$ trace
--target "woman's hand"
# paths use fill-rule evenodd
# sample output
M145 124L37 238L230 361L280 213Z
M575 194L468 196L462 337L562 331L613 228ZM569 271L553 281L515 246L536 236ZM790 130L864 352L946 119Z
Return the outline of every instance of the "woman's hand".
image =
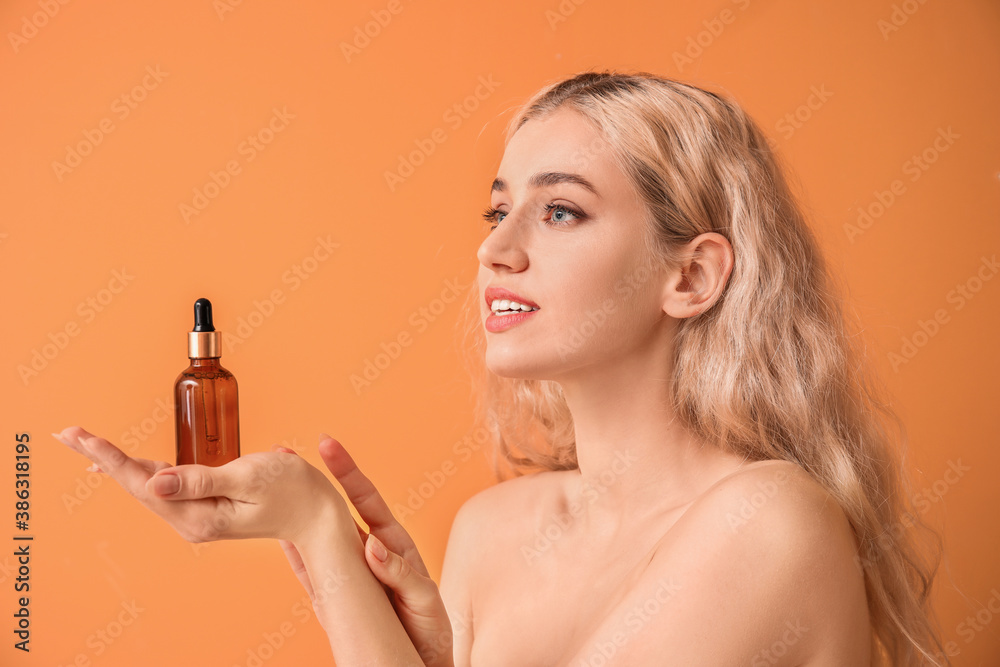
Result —
M53 436L94 463L92 467L111 476L128 492L161 517L190 542L259 537L278 538L295 573L312 599L314 591L296 543L320 534L354 523L370 570L381 583L405 631L428 667L452 667L452 627L436 584L431 578L411 538L395 518L374 486L339 443L325 435L318 448L322 458L372 531L371 537L354 521L344 500L324 474L289 449L280 447L269 453L248 454L222 466L180 465L132 458L106 440L93 435L79 427L70 427ZM384 561L377 545L387 546ZM303 510L303 496L313 507Z
M374 485L359 469L351 456L337 440L323 435L319 445L319 452L331 473L336 477L350 500L371 530L370 536L358 525L357 530L366 547L364 553L370 569L386 590L400 621L427 667L453 667L452 627L437 585L431 578L411 537L394 516ZM306 589L310 590L309 581L294 546L283 544L288 558Z
M167 521L186 540L196 543L223 539L276 538L293 543L309 537L316 531L328 531L339 525L349 526L350 512L343 498L324 474L297 455L283 451L248 454L222 466L184 465L172 466L168 463L134 459L106 440L75 426L52 435L75 451L85 456L144 505Z

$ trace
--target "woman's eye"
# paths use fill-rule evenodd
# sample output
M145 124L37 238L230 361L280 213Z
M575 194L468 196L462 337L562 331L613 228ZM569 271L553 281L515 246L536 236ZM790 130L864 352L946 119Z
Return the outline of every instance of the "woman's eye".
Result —
M492 230L496 228L497 224L502 220L501 216L505 217L507 213L498 210L490 205L483 213L484 220L493 223L490 228Z
M586 216L579 211L566 205L560 204L550 203L542 207L547 214L544 220L547 225L551 225L558 226L567 225L574 221L582 221ZM491 206L486 208L482 215L487 222L491 223L490 230L494 230L499 224L509 213L501 211Z
M565 205L550 203L545 206L545 210L550 213L549 217L551 221L546 224L564 225L573 220L582 220L585 216L580 212Z

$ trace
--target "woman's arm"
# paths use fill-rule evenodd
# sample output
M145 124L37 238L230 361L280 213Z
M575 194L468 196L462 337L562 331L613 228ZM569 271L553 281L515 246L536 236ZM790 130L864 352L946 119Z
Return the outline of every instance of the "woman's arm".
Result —
M454 667L452 625L438 586L430 576L415 544L405 529L397 520L376 487L360 469L341 443L323 433L318 448L320 455L371 532L356 526L371 571L383 586L399 619L426 667ZM307 590L311 592L311 583L295 547L289 544L286 554Z
M321 472L297 455L287 452L252 453L219 467L196 465L169 466L163 462L142 462L132 458L116 446L75 426L53 436L75 451L87 457L141 503L167 521L188 541L199 542L224 539L275 538L293 543L309 572L316 615L327 632L337 665L387 665L424 666L377 579L369 569L354 520L343 498Z
M306 568L313 590L312 602L317 618L327 634L336 663L345 667L355 665L424 665L397 616L378 579L372 574L365 557L364 548L352 519L350 524L339 522L303 536L293 542Z

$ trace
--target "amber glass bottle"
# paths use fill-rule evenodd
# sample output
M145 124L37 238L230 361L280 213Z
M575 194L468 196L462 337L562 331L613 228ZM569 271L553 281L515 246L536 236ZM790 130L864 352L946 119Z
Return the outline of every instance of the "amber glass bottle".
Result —
M214 329L211 302L201 297L194 304L195 321L194 328L188 335L188 347L189 367L178 376L174 390L176 433L176 465L195 464L220 466L239 457L239 431L237 383L235 377L220 364L222 334Z

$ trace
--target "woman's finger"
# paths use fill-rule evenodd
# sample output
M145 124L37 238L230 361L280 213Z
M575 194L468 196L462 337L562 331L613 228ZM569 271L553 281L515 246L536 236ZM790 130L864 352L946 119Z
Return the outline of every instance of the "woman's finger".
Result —
M171 500L187 500L208 498L221 496L234 499L241 499L247 487L247 479L245 473L241 473L228 465L215 467L198 464L185 464L158 471L145 482L145 488L154 496Z
M145 485L151 474L142 466L132 459L124 452L103 438L95 436L78 426L65 428L60 434L53 434L56 438L71 448L87 457L103 471L116 480L127 492L138 498L145 496Z
M441 666L452 667L452 626L437 585L428 577L417 572L406 559L388 549L373 534L365 544L365 556L371 570L378 580L394 594L393 605L403 625L427 666Z
M162 461L155 461L147 459L133 457L133 460L152 475L156 472L165 468L173 467L173 464ZM97 463L93 463L85 470L96 472L104 472Z
M398 599L404 600L411 609L425 609L435 605L440 598L437 586L429 577L418 572L403 558L390 550L373 534L369 538L365 545L367 559L372 570L381 581L393 589Z
M320 454L332 474L337 478L351 502L373 533L394 552L400 555L410 563L415 570L428 577L427 570L411 537L393 515L390 509L374 485L359 469L353 459L340 442L323 433L318 449Z
M281 539L279 543L284 552L286 557L290 564L294 573L301 583L309 596L311 601L315 597L313 587L308 573L300 554L294 544L287 540Z

